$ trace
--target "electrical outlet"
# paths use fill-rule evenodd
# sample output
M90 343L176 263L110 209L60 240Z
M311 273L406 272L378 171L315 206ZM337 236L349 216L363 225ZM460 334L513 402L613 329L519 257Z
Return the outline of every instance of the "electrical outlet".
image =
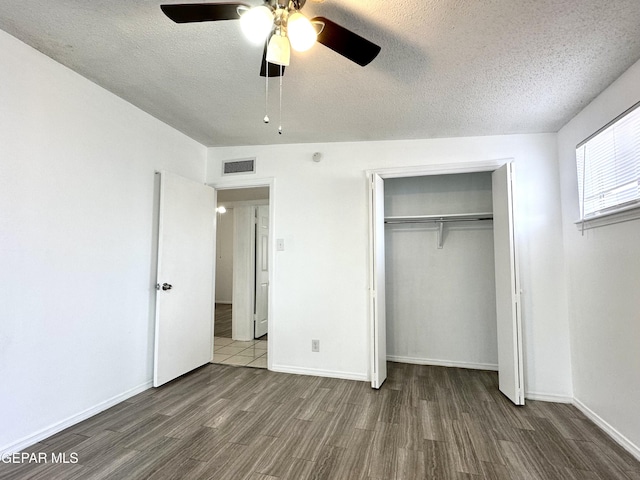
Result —
M312 340L312 352L319 352L319 340Z

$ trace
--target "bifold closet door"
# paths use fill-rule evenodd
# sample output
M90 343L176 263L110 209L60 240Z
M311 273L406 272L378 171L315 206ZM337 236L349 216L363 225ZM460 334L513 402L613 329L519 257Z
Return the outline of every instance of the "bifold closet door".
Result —
M213 353L213 308L215 269L215 189L168 172L161 172L158 241L158 262L153 386L157 387L209 362Z
M370 245L372 268L372 276L370 288L371 300L372 328L372 387L377 389L381 387L387 376L387 370L385 294L385 238L384 215L384 180L377 174L373 174L371 178L370 223L370 237L372 245Z
M522 334L520 304L520 291L514 221L513 192L513 164L509 162L492 173L493 213L495 268L496 300L498 350L499 390L517 405L524 405Z

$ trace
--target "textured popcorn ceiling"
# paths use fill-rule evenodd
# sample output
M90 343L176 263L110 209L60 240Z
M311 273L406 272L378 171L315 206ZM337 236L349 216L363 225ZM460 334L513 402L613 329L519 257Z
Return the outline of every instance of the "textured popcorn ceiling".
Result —
M167 0L1 0L0 5L0 28L193 138L209 146L424 138L515 133L555 132L640 57L640 0L325 0L321 2L308 0L303 12L308 16L323 15L382 46L381 54L367 67L360 67L319 44L307 53L295 53L284 78L283 135L278 135L278 80L271 79L269 87L269 126L262 123L265 112L265 82L258 76L262 50L245 42L237 21L178 25L166 19L158 6Z

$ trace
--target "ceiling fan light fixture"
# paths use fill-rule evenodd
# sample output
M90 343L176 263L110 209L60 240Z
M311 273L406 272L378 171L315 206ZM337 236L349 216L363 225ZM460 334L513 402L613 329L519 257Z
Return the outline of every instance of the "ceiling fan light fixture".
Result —
M297 11L289 15L287 23L287 32L292 48L297 51L303 52L311 48L315 43L317 39L317 31L308 19L298 11Z
M267 49L266 58L268 63L284 66L289 66L290 62L290 44L289 40L286 36L282 36L279 32L275 32L269 41Z
M241 29L246 38L253 44L262 44L273 29L274 19L274 13L268 6L262 5L251 8L241 15L240 20Z
M289 66L291 50L304 51L312 47L314 43L319 42L337 53L361 66L367 65L379 54L381 47L353 32L324 17L319 16L309 19L300 13L307 0L262 0L262 5L253 7L249 4L228 2L171 4L160 5L162 12L175 23L188 23L233 20L240 19L241 29L246 37L253 43L263 45L264 50L261 66L260 75L265 77L265 114L263 121L269 124L269 117L267 113L269 86L269 77L279 77L280 122L277 133L282 134L282 100L284 67ZM320 3L325 0L313 0ZM277 66L281 68L271 68Z

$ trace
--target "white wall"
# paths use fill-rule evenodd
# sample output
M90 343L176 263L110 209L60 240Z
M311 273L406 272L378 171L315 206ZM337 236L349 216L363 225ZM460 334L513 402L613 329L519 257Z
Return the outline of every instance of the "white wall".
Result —
M579 405L605 426L634 444L635 453L640 459L640 417L638 410L640 399L640 220L605 226L586 231L583 237L573 223L580 218L575 157L576 145L631 106L640 100L640 61L634 65L563 128L558 135L558 146L561 180L564 239L568 274L572 357L575 397ZM624 438L618 437L624 444Z
M456 366L470 368L497 369L498 365L494 262L493 223L488 221L446 223L443 232L442 248L438 248L438 225L434 223L386 224L385 229L387 358L401 362ZM420 215L440 215L462 213L492 212L492 179L490 171L466 174L422 176L405 178L392 178L384 180L385 202L385 216Z
M216 233L216 270L215 299L216 303L232 304L233 280L233 244L234 212L234 208L228 208L224 214L218 214L218 219Z
M93 411L149 386L152 373L154 254L154 169L165 169L202 182L207 149L1 31L0 33L0 231L0 451L19 448L82 418Z
M237 177L227 180L219 177L221 160L257 156L257 173L246 177L248 181L274 178L274 237L285 239L285 251L275 252L273 294L273 315L270 327L270 354L274 369L332 375L361 379L369 379L368 268L368 190L364 174L367 169L430 164L456 164L505 158L515 158L517 168L519 239L523 292L526 391L530 397L568 400L572 393L569 345L563 259L561 222L555 134L541 134L424 140L213 148L209 150L208 182L221 185L239 182ZM311 353L311 339L320 339L320 353ZM323 152L321 163L312 162L312 153Z

